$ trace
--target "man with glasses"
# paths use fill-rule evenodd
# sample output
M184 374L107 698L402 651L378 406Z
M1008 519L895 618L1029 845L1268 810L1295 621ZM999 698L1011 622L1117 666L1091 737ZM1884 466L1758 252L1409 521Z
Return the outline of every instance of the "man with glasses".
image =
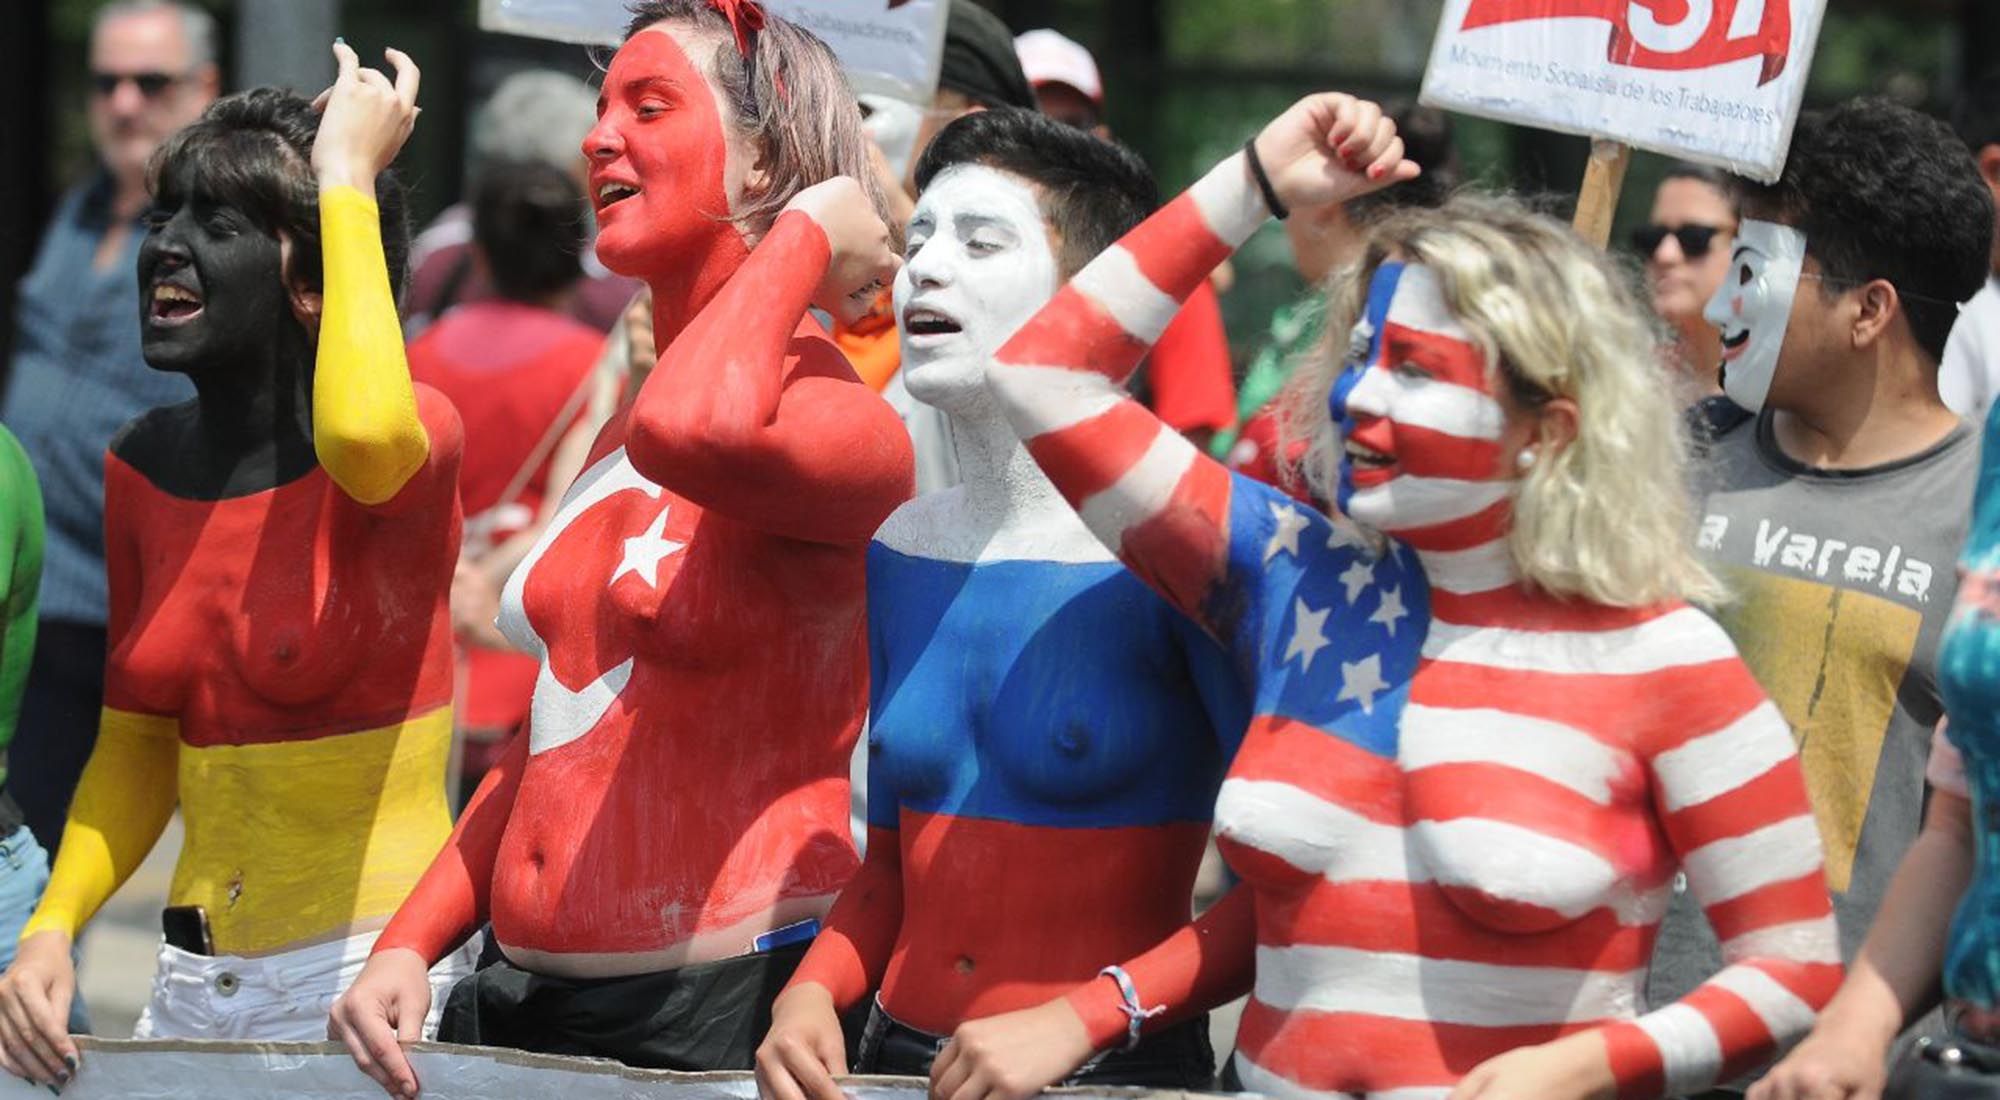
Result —
M1724 396L1717 378L1722 349L1718 329L1703 316L1704 308L1721 284L1729 266L1737 217L1723 174L1716 169L1683 163L1670 166L1655 192L1649 220L1631 233L1631 246L1644 263L1652 307L1671 332L1688 419L1698 438L1712 439L1742 421L1745 413Z
M131 417L151 407L183 401L194 394L184 376L150 371L141 355L136 262L148 201L145 170L152 153L168 136L198 117L219 92L215 23L206 11L172 0L120 0L97 10L90 39L88 119L98 162L96 172L63 196L19 292L10 387L0 417L19 438L42 485L47 525L37 648L23 697L18 736L10 749L7 787L20 806L0 793L0 829L25 820L43 846L54 852L72 791L94 744L101 703L106 631L106 598L102 540L103 454L113 434Z
M1918 833L1931 735L1944 713L1938 681L1938 643L1957 590L1956 568L1978 474L1979 438L1938 397L1938 362L1958 310L1987 280L1995 204L1970 154L1942 123L1884 99L1859 99L1800 117L1782 177L1770 186L1736 180L1731 189L1741 215L1721 282L1705 313L1719 330L1722 389L1751 416L1713 441L1697 539L1736 597L1714 613L1793 730L1825 847L1825 870L1835 901L1843 960L1851 959L1873 921L1898 861ZM1715 969L1715 939L1684 891L1662 927L1649 989L1651 1004L1669 1003Z

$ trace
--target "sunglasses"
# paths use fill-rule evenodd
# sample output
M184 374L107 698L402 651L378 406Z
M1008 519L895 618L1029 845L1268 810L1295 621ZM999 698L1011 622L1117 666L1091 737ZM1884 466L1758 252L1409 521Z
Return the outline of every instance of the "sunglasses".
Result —
M1700 258L1709 252L1717 235L1724 231L1723 227L1693 223L1670 227L1659 224L1649 224L1633 230L1630 239L1633 247L1644 257L1651 257L1667 237L1671 236L1676 240L1683 255L1690 260Z
M119 73L95 71L90 74L91 89L99 96L108 97L114 94L120 85L128 81L134 84L143 98L154 99L183 78L177 75L155 71L132 73Z

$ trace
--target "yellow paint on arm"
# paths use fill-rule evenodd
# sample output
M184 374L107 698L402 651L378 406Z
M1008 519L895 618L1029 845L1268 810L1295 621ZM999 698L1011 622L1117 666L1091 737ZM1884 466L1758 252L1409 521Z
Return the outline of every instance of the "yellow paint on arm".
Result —
M319 198L324 292L313 393L313 426L316 455L336 485L364 506L383 503L394 497L428 459L430 442L420 420L383 251L376 203L351 186L324 189Z
M255 956L383 927L436 856L451 830L444 778L451 733L451 709L445 706L393 726L297 741L183 748L179 763L186 840L170 892L173 905L200 905L208 914L218 953Z
M176 758L181 747L177 719L104 708L99 735L72 802L59 853L49 884L22 936L58 929L73 938L119 886L131 875L152 848L174 812L177 794Z

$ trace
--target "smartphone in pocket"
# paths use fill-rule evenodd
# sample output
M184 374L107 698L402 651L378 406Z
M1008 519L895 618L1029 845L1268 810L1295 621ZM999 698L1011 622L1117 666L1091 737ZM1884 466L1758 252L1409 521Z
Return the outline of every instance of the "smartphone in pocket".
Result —
M169 945L192 954L210 956L215 954L212 933L205 909L200 905L166 907L161 915L165 942Z

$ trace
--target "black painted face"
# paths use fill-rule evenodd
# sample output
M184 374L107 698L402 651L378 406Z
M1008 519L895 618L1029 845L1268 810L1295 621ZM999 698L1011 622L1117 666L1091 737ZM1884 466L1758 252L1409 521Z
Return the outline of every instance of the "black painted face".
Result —
M299 331L283 282L281 248L277 235L260 227L238 209L209 195L187 169L161 181L137 265L141 306L142 349L147 362L156 369L198 376L206 372L255 369L285 344L284 333Z

